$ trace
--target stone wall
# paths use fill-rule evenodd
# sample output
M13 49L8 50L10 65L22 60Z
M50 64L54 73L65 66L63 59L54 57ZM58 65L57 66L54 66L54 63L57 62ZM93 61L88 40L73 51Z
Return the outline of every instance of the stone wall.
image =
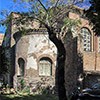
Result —
M34 82L41 81L41 79L45 79L47 81L44 81L50 85L55 85L55 74L56 64L56 60L57 50L54 44L49 40L48 35L44 33L44 34L41 33L39 34L34 33L36 34L22 36L17 42L16 46L16 50L15 54L16 58L15 65L15 74L14 79L18 76L20 75L20 70L18 62L18 59L21 58L25 61L25 72L24 77L27 82L27 84ZM39 76L39 62L41 58L42 58L45 57L49 58L52 62L52 75L50 76ZM15 85L16 82L14 82ZM13 80L15 81L17 80Z

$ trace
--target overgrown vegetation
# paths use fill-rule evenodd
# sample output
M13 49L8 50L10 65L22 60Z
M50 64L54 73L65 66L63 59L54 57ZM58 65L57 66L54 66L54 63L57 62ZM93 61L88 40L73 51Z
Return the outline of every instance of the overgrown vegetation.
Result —
M48 89L50 88L41 88L41 87L35 91L31 92L30 90L32 89L29 87L25 87L20 89L16 91L15 89L7 87L3 87L1 88L0 86L1 91L0 89L0 100L58 100L58 96L56 94L52 94L52 92Z
M91 5L90 7L86 12L86 14L89 20L93 25L93 29L96 34L96 35L100 35L100 0L89 0ZM91 18L91 16L92 16L92 17Z
M77 25L77 23L74 19L74 21L70 20L68 16L69 12L73 7L73 5L77 4L78 3L82 3L83 0L14 0L16 2L23 3L27 2L29 5L29 12L25 14L18 20L19 24L17 22L16 25L23 24L23 23L28 21L26 20L30 17L31 19L35 19L39 21L47 30L49 37L50 40L54 43L57 48L58 54L57 53L57 58L56 81L58 88L58 92L59 100L67 100L66 94L65 83L65 69L66 54L66 50L65 45L63 40L66 33L70 32L72 27ZM24 32L26 32L25 31L24 27L21 27L22 30L19 30ZM45 3L43 2L45 1ZM24 28L24 31L23 30Z

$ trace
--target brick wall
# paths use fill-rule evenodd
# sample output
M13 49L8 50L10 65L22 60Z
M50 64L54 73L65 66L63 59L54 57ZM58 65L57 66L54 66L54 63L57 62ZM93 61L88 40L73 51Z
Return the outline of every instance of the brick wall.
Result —
M83 58L84 64L83 62L84 70L89 71L100 71L100 54L99 53L91 52L86 52L83 54Z
M95 57L96 57L95 52L84 52L83 55L83 64L84 68L83 66L84 70L89 71L94 71L95 69L96 60Z

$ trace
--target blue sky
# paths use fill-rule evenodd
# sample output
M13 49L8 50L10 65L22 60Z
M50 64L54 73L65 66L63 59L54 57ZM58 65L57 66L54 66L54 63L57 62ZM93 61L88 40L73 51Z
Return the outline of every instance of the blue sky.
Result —
M12 12L17 12L28 11L24 9L23 10L24 4L20 4L22 5L20 7L19 4L15 3L13 3L13 0L0 0L0 12L4 11L5 13L7 10L8 15L9 14ZM5 33L5 29L7 29L5 27L0 25L0 33ZM3 14L0 13L0 19L5 19L5 17L1 15Z
M7 10L10 14L10 12L14 12L17 11L15 12L19 11L17 12L23 11L25 10L21 7L25 5L18 6L18 4L17 3L13 3L13 0L0 0L0 12L3 10ZM90 0L85 0L84 4L80 5L80 6L85 8L89 6L89 2L88 1ZM5 27L1 26L0 27L0 33L4 33L5 31ZM0 19L4 18L0 13Z
M8 10L9 13L11 9L12 12L13 11L12 6L13 3L12 0L0 0L0 12L3 10ZM5 27L1 26L0 27L0 33L4 33L5 31ZM0 19L4 19L4 15L3 17L1 13L0 14Z

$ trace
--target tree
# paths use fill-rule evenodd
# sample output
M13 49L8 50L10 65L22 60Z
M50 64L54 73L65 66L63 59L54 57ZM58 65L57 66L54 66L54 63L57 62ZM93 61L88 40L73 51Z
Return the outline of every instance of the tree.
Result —
M66 33L66 32L70 32L71 28L75 25L75 26L78 25L79 20L72 20L68 18L68 15L69 11L74 7L72 6L78 3L80 3L84 0L21 0L22 3L26 3L27 6L30 7L28 13L23 13L21 18L19 19L21 24L24 23L27 18L33 19L37 19L47 30L49 37L50 40L54 43L57 48L58 53L57 56L57 73L56 71L57 78L58 92L59 100L67 100L66 93L66 91L64 83L65 83L64 72L65 71L64 69L66 57L66 50L64 44L64 37ZM22 30L28 31L23 28L25 27L22 27L18 30L24 31ZM14 0L14 2L21 2L18 0Z
M7 62L7 58L2 57L5 56L3 54L3 50L2 48L0 59L1 57L0 68L0 74L1 76L7 73L8 72L8 68L9 64Z
M95 33L96 31L96 35L100 35L99 31L100 33L100 1L98 0L90 0L90 4L91 4L90 8L86 11L86 15L88 18L91 24L92 22L93 25L93 29ZM92 16L92 17L91 18L91 16Z

